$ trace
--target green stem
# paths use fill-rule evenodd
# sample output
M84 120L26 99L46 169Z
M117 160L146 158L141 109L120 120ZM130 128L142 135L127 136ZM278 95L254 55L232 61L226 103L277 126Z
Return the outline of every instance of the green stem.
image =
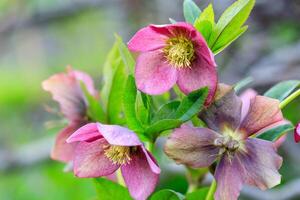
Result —
M213 200L214 198L214 192L215 194L217 184L215 180L212 181L214 182L212 182L207 195L205 199L206 200Z
M117 180L120 185L125 186L125 183L120 169L119 168L116 172Z
M293 93L281 102L279 106L280 108L281 109L282 109L286 106L292 101L300 95L300 89L299 89Z

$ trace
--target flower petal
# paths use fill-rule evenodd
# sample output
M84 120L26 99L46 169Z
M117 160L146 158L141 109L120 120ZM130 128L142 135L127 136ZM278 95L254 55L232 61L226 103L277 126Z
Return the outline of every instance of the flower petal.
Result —
M115 172L119 167L119 165L113 164L104 154L104 147L108 144L105 139L101 139L89 143L85 142L80 142L77 146L75 151L74 162L74 174L78 177L85 177L85 178L105 176L109 175Z
M136 134L132 131L124 127L116 125L106 125L98 123L97 122L97 126L98 130L103 136L107 141L108 143L112 145L125 146L137 146L142 145L141 141L139 139Z
M242 107L241 120L243 120L246 116L249 110L250 106L251 99L255 98L256 95L257 97L257 92L255 90L251 89L247 89L247 90L243 92L240 96L240 98L242 101Z
M128 43L128 47L130 51L144 52L156 50L161 48L165 46L165 42L168 38L167 36L160 33L154 30L152 25L151 25L149 26L148 26L139 30L131 39Z
M251 100L249 112L241 124L240 129L245 131L248 135L256 134L258 132L262 129L275 123L284 120L282 113L279 107L279 102L278 100L267 97L261 96L257 96Z
M169 157L173 159L178 163L187 165L191 167L197 168L202 167L207 167L213 163L217 157L220 149L214 146L214 141L219 135L219 134L209 129L205 128L200 128L192 127L188 125L184 125L179 128L175 129L175 130L167 141L165 147L165 152Z
M219 83L218 88L216 93L214 102L207 108L203 110L200 114L200 118L204 121L205 121L208 127L218 132L222 132L222 129L226 126L234 130L238 127L240 123L241 111L242 103L240 99L236 96L232 87L224 84L220 84Z
M157 95L166 92L171 89L177 80L177 70L173 67L167 64L166 60L161 52L159 50L151 52L143 53L137 58L135 73L137 88L145 93L153 95Z
M181 91L182 91L186 94L187 94L193 91L207 86L209 90L208 96L206 100L206 105L209 105L211 101L212 101L216 91L217 87L217 74L216 67L207 63L207 62L202 59L199 59L199 58L194 61L192 66L190 67L192 68L179 69L178 72L178 79L177 83Z
M125 182L132 197L137 200L146 200L149 195L153 192L158 182L159 178L159 174L153 172L148 162L145 154L142 150L141 148L138 148L135 155L131 157L131 159L130 163L126 165L122 165L121 168L122 173Z
M96 123L88 123L77 130L67 139L67 143L77 142L84 141L89 141L101 138L102 135L101 134L98 130L97 125Z
M300 122L299 122L294 131L294 138L296 143L298 143L300 140Z
M282 158L276 153L276 149L273 143L271 142L259 139L250 138L246 140L245 147L247 152L242 154L238 154L238 158L243 166L245 173L244 175L245 179L245 183L250 185L255 186L263 190L274 187L279 184L281 180L281 176L278 171L281 166L282 162Z
M214 175L217 183L217 188L214 197L215 200L237 200L243 185L243 174L244 176L242 169L238 160L235 156L231 159L227 154L223 156L218 164Z
M51 152L51 158L55 160L61 161L66 163L70 162L73 158L74 151L77 144L73 143L74 144L68 144L66 141L67 138L75 131L81 126L81 124L77 124L73 123L74 124L71 124L65 128L57 135L54 146Z
M146 150L146 148L142 145L141 147L145 155L149 165L152 171L153 172L159 174L161 171L155 159L150 152Z

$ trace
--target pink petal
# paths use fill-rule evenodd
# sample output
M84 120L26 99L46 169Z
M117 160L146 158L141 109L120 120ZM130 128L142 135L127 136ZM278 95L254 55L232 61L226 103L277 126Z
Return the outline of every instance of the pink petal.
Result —
M257 92L255 90L251 89L247 89L247 90L243 92L240 96L240 98L242 101L242 111L241 120L243 120L247 114L249 110L250 106L251 99L255 98L256 95L257 97Z
M95 123L88 123L77 130L67 139L67 143L77 142L84 141L89 141L93 140L98 139L101 137L101 133L98 131L97 124Z
M107 176L115 172L119 167L119 165L116 165L111 162L104 154L104 150L105 146L109 145L106 141L105 139L101 139L89 143L85 142L80 142L77 146L75 151L74 162L74 173L77 177L88 178L94 177Z
M157 174L159 174L161 171L155 159L150 152L146 150L146 148L142 145L141 147L145 155L149 165L152 171L153 172Z
M150 166L144 153L141 149L142 148L138 148L138 149L135 153L135 155L131 157L132 159L129 164L121 166L121 169L124 180L132 197L137 200L146 200L149 195L154 191L159 179L159 174L153 172Z
M214 102L208 107L201 112L199 116L205 122L209 128L218 132L221 133L224 127L225 126L234 130L239 126L240 122L241 111L242 103L240 99L236 95L233 88L230 86L223 84L219 84L218 87L214 100Z
M187 94L193 91L207 86L209 90L208 96L206 100L206 105L209 105L213 99L214 96L217 88L217 72L215 66L213 65L208 64L207 62L202 59L198 58L194 62L191 68L182 69L178 70L178 79L177 83L181 91L182 91L186 94Z
M249 135L255 134L260 131L260 130L277 122L285 120L283 119L282 113L279 107L279 101L268 97L261 96L257 96L251 100L249 111L247 115L243 121L240 127L243 130Z
M243 175L243 170L239 161L236 157L230 158L227 154L223 156L218 164L214 175L217 183L217 188L214 197L215 200L237 200L243 185L244 180L243 179L244 173Z
M173 67L169 65L164 57L163 53L158 50L151 52L143 53L138 57L136 65L135 73L137 88L145 93L153 95L157 95L166 92L171 89L177 80L177 70Z
M124 127L116 125L106 125L98 123L97 122L97 127L99 132L101 132L101 133L108 143L112 145L123 146L138 146L143 144L141 142L135 133L128 129Z
M128 43L128 46L129 50L133 51L144 52L156 50L164 47L165 45L165 43L168 38L168 37L154 30L151 25L150 26L140 29L131 39Z
M70 144L66 143L66 139L76 130L82 125L73 123L62 130L57 136L55 142L55 144L51 152L51 158L55 160L61 161L66 163L70 162L73 158L74 151L77 144L76 143Z
M300 140L300 122L299 122L294 131L294 138L296 143L298 143Z
M247 154L243 153L238 155L240 161L243 165L245 172L245 182L250 185L255 186L263 190L271 188L277 185L281 182L281 176L278 171L282 164L282 158L276 153L276 149L273 143L271 142L259 139L250 138L246 140L246 144Z
M175 130L167 141L165 147L165 153L177 163L184 164L194 168L207 167L211 165L216 159L218 155L219 148L215 147L214 144L215 139L219 137L219 134L209 129L205 128L197 128L185 125L184 125L179 128L175 129Z

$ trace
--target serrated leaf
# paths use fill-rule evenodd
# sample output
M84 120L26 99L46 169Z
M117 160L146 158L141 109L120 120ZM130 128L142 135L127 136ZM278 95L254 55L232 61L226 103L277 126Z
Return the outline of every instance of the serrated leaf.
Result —
M88 103L87 112L88 117L94 121L102 122L106 122L106 117L103 109L101 105L100 104L99 100L97 99L89 93L85 85L81 83L81 87L83 91L85 97Z
M240 92L240 91L253 82L253 78L251 77L247 77L238 82L234 85L234 89L236 93Z
M154 116L152 120L154 122L158 121L162 119L169 119L174 118L174 114L180 104L180 101L176 100L169 102L161 106L158 111L154 114Z
M198 90L191 92L190 94L183 98L183 99L181 103L176 111L175 116L176 119L179 119L184 122L190 119L195 115L200 112L203 107L203 105L205 102L206 98L208 94L208 89L209 88L205 87Z
M209 187L203 187L205 188L201 188L196 190L191 193L188 193L186 196L186 200L205 200L209 190Z
M294 129L294 127L291 123L287 122L288 123L285 123L270 129L265 132L262 133L257 136L257 138L258 138L270 141L275 141L280 138L283 134Z
M144 132L143 131L143 127L137 117L136 110L136 103L137 89L135 84L135 80L133 76L131 75L129 75L126 82L125 91L126 91L123 96L123 101L124 111L128 127L132 130L138 133Z
M94 179L95 185L96 185L97 197L98 200L113 200L111 199L118 200L133 200L130 196L128 189L118 184L106 179L102 178L96 178L98 179Z
M194 24L195 20L198 18L201 13L201 11L199 7L197 6L193 0L184 0L183 5L183 11L186 22L191 23L189 24Z
M202 21L196 22L195 27L202 35L206 41L207 42L208 42L211 35L213 29L213 25L208 20L204 20Z
M247 29L246 27L240 28L245 22L248 18L253 7L255 3L255 0L239 0L234 3L228 8L225 11L221 16L217 23L209 40L209 45L214 53L218 50L219 53L222 47L223 50L226 46L227 46L237 38L239 36Z
M148 137L150 139L154 140L159 136L161 132L172 129L179 127L183 122L181 120L177 119L164 119L159 121L158 121L154 123L148 127L146 128L145 133L146 137Z
M150 198L150 200L183 200L184 198L185 197L181 194L174 191L167 189L163 189L165 190L161 190L153 194Z
M266 92L265 92L264 96L266 96L272 98L277 99L280 101L282 101L287 97L298 87L300 87L300 81L298 80L289 80L287 81L283 81L277 84L271 88Z

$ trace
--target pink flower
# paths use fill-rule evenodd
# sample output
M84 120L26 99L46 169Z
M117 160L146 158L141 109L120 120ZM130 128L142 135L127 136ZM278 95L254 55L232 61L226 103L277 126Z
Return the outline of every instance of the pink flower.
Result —
M296 143L299 143L300 141L300 122L299 122L296 127L294 131L294 138Z
M141 53L137 59L135 72L136 82L138 89L146 93L153 95L161 94L171 89L176 82L181 90L186 94L205 86L209 86L209 93L207 101L207 105L213 98L217 84L217 77L216 64L212 53L202 35L191 25L187 23L181 22L176 24L166 25L151 25L138 31L128 43L128 48L133 51Z
M131 195L136 199L141 200L145 200L154 190L159 179L160 169L154 158L145 148L138 138L135 133L123 127L115 125L105 125L98 123L89 123L79 129L67 139L67 143L79 142L76 148L73 162L74 164L74 174L79 177L99 177L113 174L120 167L125 182Z
M208 128L200 128L184 125L174 131L167 141L165 148L166 154L177 162L194 168L207 167L217 162L216 170L214 175L217 182L217 187L215 195L215 200L236 200L244 183L264 190L275 186L280 183L281 177L278 171L282 163L282 158L276 153L276 149L273 142L251 137L252 135L261 133L263 130L267 130L288 122L284 120L277 100L262 96L256 96L252 98L248 104L242 105L242 100L234 94L232 87L220 84L214 102L200 114L201 118L206 122ZM241 109L246 109L243 113Z
M62 114L68 119L69 123L67 127L66 127L57 135L54 147L52 150L51 155L52 159L58 160L64 162L69 162L72 158L74 150L76 144L68 144L64 141L75 131L80 127L88 122L86 114L87 108L87 103L80 85L81 81L87 88L88 92L94 96L97 96L97 92L94 88L93 80L86 74L82 72L73 70L69 66L67 69L67 73L62 73L56 74L45 80L42 84L43 89L51 93L53 97L53 99L59 103Z

